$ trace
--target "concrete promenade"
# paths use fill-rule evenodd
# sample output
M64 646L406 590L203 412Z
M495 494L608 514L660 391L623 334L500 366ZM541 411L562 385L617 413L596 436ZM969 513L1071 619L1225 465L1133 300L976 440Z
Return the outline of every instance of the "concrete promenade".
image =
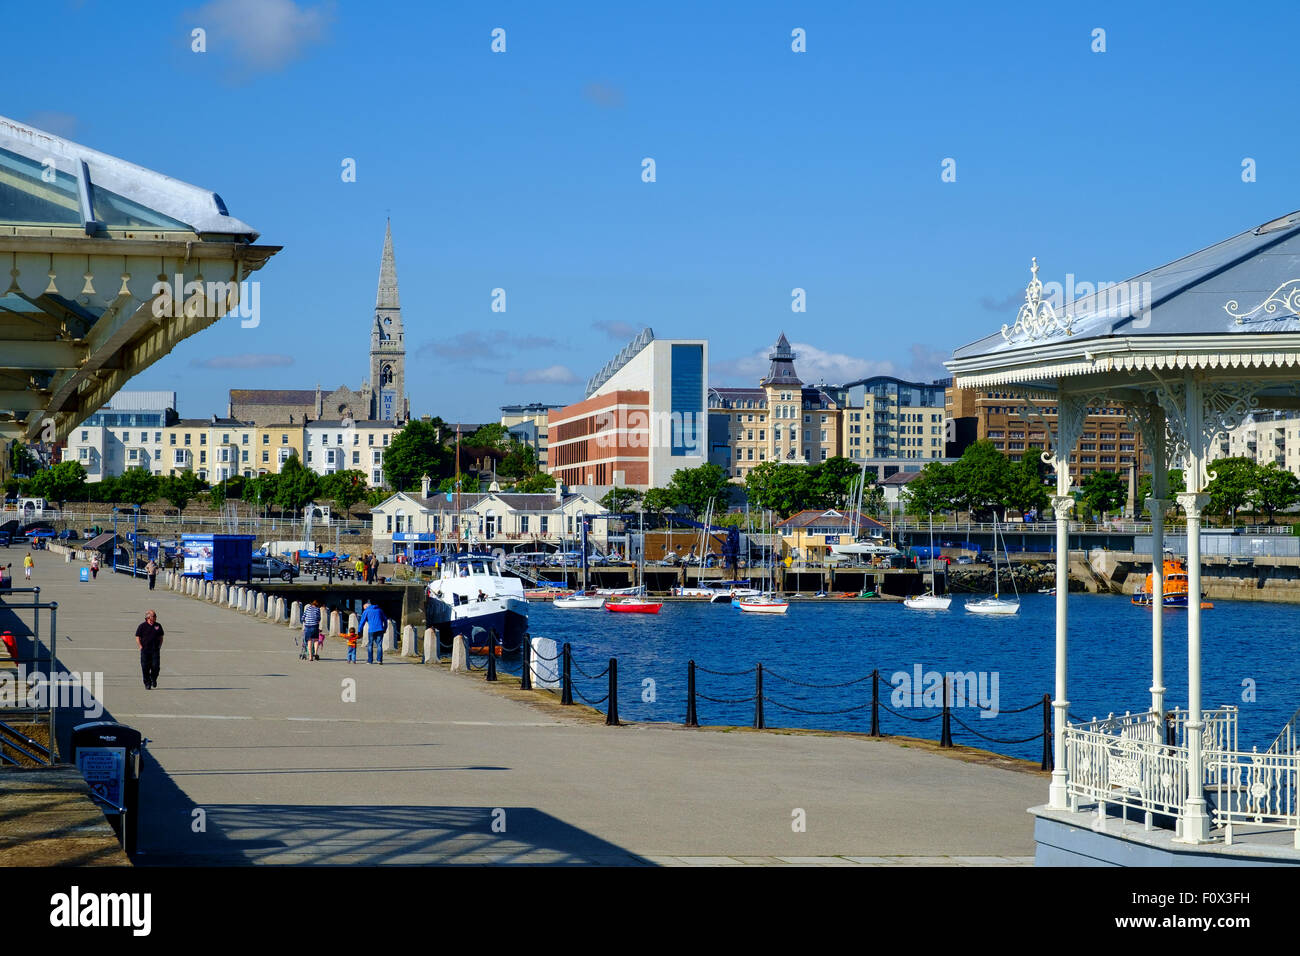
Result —
M150 739L143 777L139 864L286 864L669 863L877 865L1027 863L1032 854L1032 819L1024 810L1046 799L1047 776L993 767L882 740L802 733L690 730L668 724L611 728L554 704L554 696L484 687L481 674L465 676L391 655L383 667L346 664L342 644L330 643L321 662L300 662L291 629L185 596L103 571L95 582L78 583L78 565L47 554L34 575L45 599L58 600L59 660L65 670L104 672L104 716L138 728ZM159 688L144 690L132 633L150 606L166 631ZM61 715L61 737L80 716ZM347 700L347 679L355 679L355 702ZM807 826L794 829L799 810Z

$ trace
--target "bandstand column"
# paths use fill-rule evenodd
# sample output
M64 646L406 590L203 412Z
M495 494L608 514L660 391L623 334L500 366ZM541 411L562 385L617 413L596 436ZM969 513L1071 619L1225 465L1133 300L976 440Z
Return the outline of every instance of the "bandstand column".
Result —
M1181 842L1199 843L1208 841L1210 826L1204 795L1203 778L1202 731L1204 724L1201 687L1201 514L1209 499L1209 494L1188 492L1176 496L1187 516L1188 634L1188 720L1185 726L1188 755L1188 796L1185 804Z
M1156 723L1160 727L1164 711L1164 697L1166 690L1163 680L1163 578L1164 524L1165 513L1174 503L1162 497L1151 497L1144 502L1151 516L1152 580L1151 606L1152 612L1152 684L1150 688L1153 712L1156 716Z
M1056 523L1056 598L1055 685L1053 706L1055 714L1054 729L1054 763L1049 792L1049 807L1064 809L1068 806L1068 777L1066 761L1065 734L1069 703L1067 696L1068 658L1068 630L1069 562L1068 529L1070 512L1074 505L1074 499L1070 494L1052 496L1052 502ZM1062 461L1060 465L1068 478L1068 461Z

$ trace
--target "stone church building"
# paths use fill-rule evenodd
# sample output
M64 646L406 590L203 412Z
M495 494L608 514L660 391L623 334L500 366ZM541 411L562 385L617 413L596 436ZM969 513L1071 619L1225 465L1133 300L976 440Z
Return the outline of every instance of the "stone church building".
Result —
M327 392L318 385L314 389L230 389L228 417L258 425L303 424L309 421L332 420L377 421L403 423L409 419L409 404L405 390L405 345L390 223L386 230L373 322L370 331L369 378L356 392L345 385Z

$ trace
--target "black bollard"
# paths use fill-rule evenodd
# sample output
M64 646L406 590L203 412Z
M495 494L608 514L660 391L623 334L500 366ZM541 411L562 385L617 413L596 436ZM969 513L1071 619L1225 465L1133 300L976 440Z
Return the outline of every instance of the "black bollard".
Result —
M606 726L619 726L617 687L617 658L610 658L608 669L608 701L606 721Z
M563 647L562 685L561 700L562 705L573 705L571 670L571 645L567 641Z
M1054 769L1053 740L1051 722L1050 695L1046 693L1043 696L1043 748L1040 769L1045 771Z
M877 668L873 672L871 720L870 736L876 737L880 737L879 712L879 672Z
M765 729L765 725L763 691L763 668L760 662L756 667L755 716L753 726L756 729Z
M521 664L522 662L520 690L532 690L531 675L531 637L528 633L523 636L521 647Z
M692 727L699 727L696 709L696 666L693 659L688 661L688 674L687 705L685 726Z
M953 746L951 733L950 714L949 684L945 676L944 684L943 709L941 723L942 724L940 746L949 748Z
M486 681L493 682L497 682L496 653L497 638L494 632L489 632L488 637L486 671Z

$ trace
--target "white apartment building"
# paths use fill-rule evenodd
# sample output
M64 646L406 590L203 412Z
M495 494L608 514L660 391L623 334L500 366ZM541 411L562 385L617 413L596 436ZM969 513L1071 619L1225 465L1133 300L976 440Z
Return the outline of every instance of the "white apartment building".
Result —
M169 467L165 462L164 439L167 430L176 420L176 393L172 391L121 391L68 435L62 460L77 460L86 469L88 481L95 482L121 474L129 468L141 468L154 475L166 474Z

